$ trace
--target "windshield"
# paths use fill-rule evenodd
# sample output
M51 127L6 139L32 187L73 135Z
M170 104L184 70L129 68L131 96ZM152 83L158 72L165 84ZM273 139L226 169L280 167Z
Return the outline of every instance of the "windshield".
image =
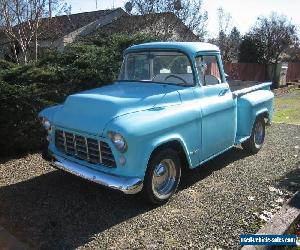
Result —
M177 52L139 52L137 53L129 53L125 56L124 60L119 77L119 81L140 81L153 82L173 84L180 85L185 85L190 86L194 85L193 76L192 70L190 62L188 58L185 54Z

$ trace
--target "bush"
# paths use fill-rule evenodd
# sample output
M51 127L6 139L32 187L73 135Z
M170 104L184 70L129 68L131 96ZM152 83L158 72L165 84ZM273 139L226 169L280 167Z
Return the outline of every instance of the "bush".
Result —
M13 153L22 151L35 150L41 148L44 137L42 128L38 119L38 112L48 106L63 102L68 95L91 88L98 87L111 82L116 79L122 60L123 50L134 43L139 43L152 40L154 39L144 35L137 35L131 36L122 34L109 36L97 33L94 37L86 38L78 42L67 47L63 53L55 52L50 52L37 62L26 65L18 65L4 61L0 61L0 143L1 153Z
M27 65L23 65L17 66L8 71L5 72L2 76L2 80L6 82L11 84L22 85L30 85L34 83L44 83L46 84L50 82L57 82L60 80L56 70L55 68L47 67L37 67L37 65L33 64L29 64Z
M43 132L38 121L37 113L46 106L54 104L46 101L39 97L39 86L34 84L30 86L11 85L0 81L0 112L1 110L0 119L0 132L1 138L0 143L1 153L16 152L34 149L40 147L43 138L42 134Z
M15 66L15 64L14 63L3 60L0 60L0 70L6 70L11 68Z

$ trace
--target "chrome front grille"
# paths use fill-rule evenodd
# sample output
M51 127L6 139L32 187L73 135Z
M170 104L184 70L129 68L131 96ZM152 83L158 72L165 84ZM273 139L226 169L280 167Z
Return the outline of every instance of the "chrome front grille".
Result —
M109 167L116 167L115 161L111 149L108 144L102 141L97 140L61 130L55 130L55 145L58 150L64 153L69 156L72 156L79 159L84 160L90 163L95 164L102 164Z

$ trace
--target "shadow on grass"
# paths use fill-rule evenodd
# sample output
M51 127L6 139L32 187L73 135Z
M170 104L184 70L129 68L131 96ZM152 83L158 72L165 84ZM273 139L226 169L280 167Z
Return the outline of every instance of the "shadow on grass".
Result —
M131 218L138 216L155 208L144 201L139 195L127 196L116 191L110 190L60 171L55 171L15 184L0 188L0 224L31 248L46 249L71 249L79 247L92 240L93 236L121 223ZM184 189L205 178L214 172L225 167L231 163L247 156L245 152L237 147L216 158L197 169L190 171L183 176L179 191Z

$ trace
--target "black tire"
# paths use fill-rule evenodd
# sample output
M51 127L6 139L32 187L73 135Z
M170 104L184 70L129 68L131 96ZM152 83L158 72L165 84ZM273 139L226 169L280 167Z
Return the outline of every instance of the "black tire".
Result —
M180 181L181 173L181 163L179 155L174 149L170 148L164 148L156 152L152 156L148 164L147 170L145 175L144 182L143 193L145 198L151 203L157 205L165 204L176 191ZM154 178L160 178L164 175L159 176L154 174L158 172L159 166L164 165L166 160L168 162L172 165L172 173L176 173L172 176L174 176L174 182L169 185L173 185L171 189L165 194L159 194L156 189L153 185ZM171 173L168 169L169 172Z
M243 149L244 149L251 153L255 154L259 152L263 145L265 137L265 121L263 117L257 117L254 123L251 134L250 138L244 142L242 144ZM260 134L259 138L256 138L256 134L258 133ZM259 129L259 133L258 131Z

